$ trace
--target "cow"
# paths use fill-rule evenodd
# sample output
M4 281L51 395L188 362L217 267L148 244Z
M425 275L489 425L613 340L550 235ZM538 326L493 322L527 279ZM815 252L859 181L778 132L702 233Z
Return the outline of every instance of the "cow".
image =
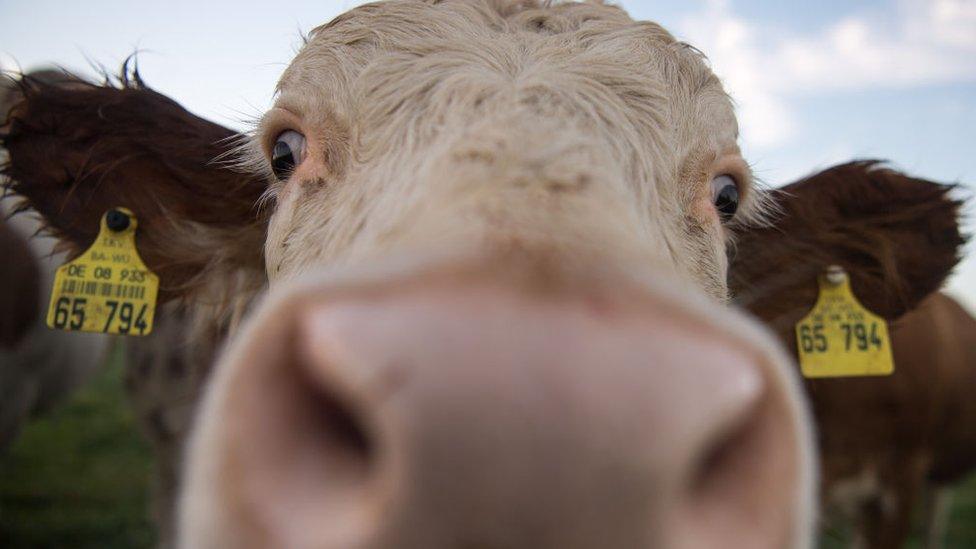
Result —
M44 323L55 269L65 260L65 255L53 253L54 239L33 236L41 224L39 220L20 215L4 219L14 209L7 199L0 203L0 253L4 259L0 272L0 283L3 289L0 299L0 451L6 450L13 442L27 420L45 412L64 400L95 374L107 355L109 339L98 335L58 333L50 331Z
M127 399L132 405L137 425L152 445L154 458L152 510L160 547L172 547L171 536L179 463L192 415L218 348L240 311L223 322L200 325L190 308L177 300L169 300L157 310L155 327L148 337L127 340L99 335L52 331L43 323L51 293L55 269L81 250L65 253L72 242L51 234L34 209L11 193L0 202L4 219L0 251L7 260L1 273L5 290L0 303L0 395L0 450L11 444L24 421L65 399L90 378L104 360L109 346L119 345L125 365L124 384ZM63 69L40 69L25 73L19 82L10 78L0 97L0 112L4 116L33 87L76 93L91 90L97 85ZM222 136L236 134L209 122L178 117L156 119L156 126L172 121L166 132L190 131L201 139L211 139L215 128ZM141 171L139 179L145 182L155 174ZM208 173L200 168L194 178L207 179ZM221 185L229 181L219 177L209 183ZM191 160L184 169L202 166ZM181 180L167 181L160 184L179 184ZM28 247L32 253L27 257L21 252ZM174 114L185 115L180 108Z
M910 532L912 512L927 491L956 482L976 468L976 407L967 389L976 385L976 321L951 298L936 292L891 325L895 372L892 376L805 380L817 427L824 502L854 519L857 542L878 549L904 546ZM931 188L925 181L909 178L868 160L839 166L775 191L784 197L782 216L756 233L805 235L776 248L764 237L740 241L732 266L730 285L736 301L775 331L795 355L797 348L793 327L814 305L818 289L813 277L806 285L786 286L771 294L769 287L792 284L793 271L812 268L809 257L817 254L818 243L828 239L838 243L829 261L854 274L852 284L856 295L872 301L879 282L863 274L873 269L889 288L908 288L899 254L925 253L927 241L960 238L951 217L939 218L948 212L924 199L917 201L920 192L948 193L953 187ZM887 236L867 231L851 239L851 223L880 224L911 210L927 222L916 236L905 234L889 242ZM939 284L938 265L927 266L920 261L918 276L934 277L925 285L934 289ZM851 185L851 181L869 174L875 185ZM934 547L940 537L936 524L930 524L930 542ZM884 311L888 305L876 301L875 310Z
M893 325L893 348L897 371L894 377L859 381L859 385L844 390L857 395L857 414L851 414L854 403L839 396L840 388L827 383L813 384L811 394L821 436L824 490L828 503L840 509L860 526L859 537L867 547L901 547L907 540L913 510L926 503L925 523L928 547L935 549L943 547L950 500L950 487L976 470L976 409L969 389L976 386L976 320L957 301L942 293L935 293ZM849 433L856 430L863 436L852 437Z
M65 254L58 251L56 239L41 235L44 224L36 213L24 212L14 215L18 209L17 200L4 194L0 199L0 257L4 258L0 271L0 394L0 451L8 449L27 420L50 409L61 402L95 373L107 354L109 339L99 335L59 333L51 332L45 325L44 319L50 297L55 269L65 261ZM42 71L35 75L36 81L50 83L63 82L64 75L57 71ZM10 104L7 94L8 88L0 88L0 113Z
M139 254L161 278L161 302L184 303L196 329L231 337L207 384L188 451L180 515L182 547L809 547L816 507L813 429L793 361L760 322L729 306L729 279L756 280L751 298L803 308L819 273L830 264L846 265L865 305L893 321L939 287L959 259L958 203L945 186L856 162L842 190L830 172L807 180L835 193L836 209L823 213L847 238L828 232L768 231L769 221L810 206L791 194L771 197L756 185L736 143L738 132L731 102L700 53L653 23L635 22L620 8L594 3L481 0L393 0L357 8L312 32L281 80L275 104L248 138L197 118L130 75L111 85L65 90L26 81L3 138L10 187L44 215L51 229L78 252L94 239L102 212L122 204L140 216ZM742 250L792 249L801 244L809 253L785 264L769 253L749 259ZM783 273L776 281L736 272L742 266ZM889 216L858 216L886 208Z

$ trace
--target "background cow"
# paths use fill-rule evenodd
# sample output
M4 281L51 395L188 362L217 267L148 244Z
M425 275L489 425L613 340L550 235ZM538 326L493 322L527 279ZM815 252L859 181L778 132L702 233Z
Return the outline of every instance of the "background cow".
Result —
M60 250L70 241L53 237L36 212L10 192L0 204L6 221L2 228L4 257L10 257L0 273L4 278L2 341L0 368L0 448L10 443L26 419L60 402L93 375L104 359L111 340L124 347L126 399L132 404L138 425L153 446L156 472L153 478L153 513L158 529L159 546L172 546L171 535L179 466L195 408L219 345L242 312L231 305L227 316L216 322L202 322L184 302L169 302L158 309L153 333L143 338L122 338L51 330L44 324L55 270L93 242L94 236L70 254ZM212 140L215 147L228 147L220 138L238 134L194 117L161 96L152 95L152 100L141 102L135 110L148 119L168 109L178 116L158 116L153 123L157 134L176 140L190 134L201 142ZM74 75L54 68L27 73L20 81L6 80L0 110L4 115L32 89L60 90L67 98L99 87ZM162 186L175 186L198 179L219 186L240 177L236 175L221 177L222 171L211 171L196 157L179 166L180 156L170 160L168 171L140 170L129 175L142 183L163 180ZM104 147L113 133L94 127L82 149L97 143ZM23 251L30 245L31 261L22 261ZM106 109L114 114L121 105L108 101L112 106ZM234 284L226 284L221 289L233 292ZM95 174L109 166L95 166ZM70 194L70 186L60 190ZM222 296L217 291L207 295Z
M937 292L893 325L892 335L896 372L894 377L859 381L844 386L840 383L809 383L820 434L825 502L853 517L866 547L900 547L907 541L913 510L918 512L920 503L926 503L925 515L928 548L943 547L951 497L948 488L976 470L976 408L970 389L976 386L976 320L953 299Z
M837 167L779 190L784 211L777 221L739 243L733 264L731 286L738 302L765 321L796 354L795 325L814 305L818 290L815 277L819 264L841 265L852 273L853 292L871 308L895 320L891 332L896 373L889 377L805 380L812 403L819 435L825 501L845 508L855 519L857 535L869 548L901 547L910 533L912 511L927 490L955 482L976 468L976 405L969 392L976 384L976 321L953 300L937 292L926 298L916 310L898 318L912 303L907 299L908 275L933 290L941 285L940 273L951 266L952 257L928 255L931 242L962 242L955 221L958 204L946 198L954 187L933 187L926 181L910 178L872 162L858 162ZM904 231L894 240L870 227L899 227ZM824 239L835 243L830 256L819 255ZM906 265L916 265L918 273L906 273ZM933 523L932 544L940 537ZM775 294L766 293L771 286L780 288Z
M703 338L685 340L701 350L718 341L717 366L741 345L760 362L765 396L730 440L717 428L691 456L659 455L663 462L634 457L632 474L659 482L679 467L702 460L705 496L736 532L774 543L806 544L805 471L804 425L786 362L748 322L716 305L726 297L724 248L731 235L764 242L754 223L761 204L734 146L735 126L727 99L697 53L652 24L635 24L619 10L603 6L449 2L435 7L418 2L398 2L359 9L318 31L283 80L282 104L264 121L261 148L273 157L247 156L270 180L278 203L267 238L267 271L279 288L228 356L204 416L186 514L189 535L219 545L249 534L283 540L304 532L373 536L397 523L369 524L364 532L314 529L332 485L352 483L361 461L405 436L353 382L357 374L304 330L333 329L327 313L321 326L313 309L327 295L356 309L357 283L407 288L459 284L475 295L487 283L487 300L459 303L477 321L476 306L505 305L488 316L496 326L522 325L529 341L516 357L541 380L540 393L587 380L603 392L574 394L569 411L598 408L622 428L677 412L704 413L698 422L659 425L654 434L681 447L728 416L711 406L724 400L703 374L676 387L673 395L702 393L694 408L642 409L642 402L668 401L652 381L670 368L668 359L651 359L682 334L655 341L641 323L667 309L671 320L685 317ZM137 211L141 221L140 252L164 282L164 299L183 296L195 314L225 326L263 284L264 217L251 208L266 187L260 177L242 176L210 163L229 133L193 117L135 80L115 89L58 90L29 86L4 144L13 154L8 174L65 240L80 248L94 236L92 221L120 200ZM944 214L950 228L929 240L924 274L916 257L895 256L904 286L889 286L868 257L862 277L876 282L889 319L900 315L939 285L957 260L956 205L938 185L921 181L925 193L914 200ZM656 368L622 368L634 355L607 354L611 370L599 372L581 348L558 370L531 353L560 351L524 322L532 317L597 344L600 326L558 323L555 318L578 318L580 297L625 324L618 327ZM635 523L615 505L613 518L575 498L565 498L578 507L532 506L558 519L585 513L576 543L622 519L616 540L665 540L715 535L714 544L731 539L702 525L687 527L669 514L682 506L673 500L655 500L656 522L634 506ZM499 470L491 478L514 491L473 490L452 496L488 508L588 487L570 483L523 485L519 470ZM567 472L602 472L608 458L633 456L633 450L601 451L582 460L573 457L598 435L583 427L607 424L583 415L579 431L558 430L569 453L557 454ZM432 340L422 328L462 326L437 312L415 326L394 293L387 311L403 323L392 332L352 323L384 346L404 345L397 332ZM855 219L847 229L855 241L870 234L888 244L907 234L922 234L928 210L905 209L905 216L879 224ZM417 536L464 534L474 542L531 534L507 527L485 532L458 514L444 524L415 529ZM819 258L828 258L846 243L810 237L809 271L788 272L782 285L757 285L770 294L815 280ZM476 471L493 451L530 466L557 447L555 439L537 455L523 455L532 445L492 446L466 463ZM532 400L506 402L501 380L488 377L478 387L544 425L547 411ZM522 422L491 424L474 399L469 424L505 438L528 435ZM512 332L478 324L447 339L471 345L470 333L513 350ZM336 269L328 281L288 290L285 281L326 262ZM304 456L336 461L321 479L315 470L284 468L283 460ZM430 403L445 406L469 379L451 385L430 384ZM446 457L464 449L415 424ZM850 184L855 196L875 186L868 166ZM755 503L765 529L734 514ZM737 457L772 466L740 476ZM322 430L289 404L316 406ZM421 380L452 373L434 357ZM417 401L407 398L401 417L421 421ZM300 507L288 520L274 519L276 503ZM734 386L744 380L731 368L712 372ZM512 358L489 359L491 348L468 356L513 367ZM616 480L598 474L589 489L606 490ZM394 465L417 466L408 444ZM363 496L438 497L405 490ZM638 399L621 398L626 387L648 390ZM605 409L608 394L624 404L621 410ZM770 246L797 235L764 235ZM456 469L452 484L476 479ZM401 387L396 367L389 373L392 390ZM770 432L769 446L747 442ZM370 418L383 423L381 433L369 431ZM336 338L355 340L340 324ZM544 515L528 524L543 529ZM233 485L220 481L234 471Z
M57 239L41 235L44 224L37 214L29 211L14 215L19 201L3 192L0 196L0 257L4 258L0 272L0 391L0 451L9 446L27 419L48 409L62 400L91 376L105 358L109 338L97 335L53 332L46 327L45 320L55 271L67 258L57 250ZM40 72L35 77L37 81L53 84L66 81L63 72ZM13 102L8 96L9 86L0 86L0 112L5 114Z
M26 420L49 409L63 400L95 373L105 357L109 343L108 338L99 335L58 333L47 328L45 320L55 269L65 261L65 256L54 252L55 239L34 236L43 223L24 215L16 215L9 219L0 219L0 252L5 261L0 273L4 297L0 301L3 317L0 323L0 451L10 445ZM6 217L13 209L8 199L0 202L0 213Z

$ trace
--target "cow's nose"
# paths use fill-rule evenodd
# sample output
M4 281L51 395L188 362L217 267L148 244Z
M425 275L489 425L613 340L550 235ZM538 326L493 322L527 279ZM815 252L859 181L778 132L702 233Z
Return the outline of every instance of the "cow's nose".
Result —
M700 317L670 305L621 305L596 300L529 297L499 289L443 287L349 297L302 304L290 319L252 330L250 350L239 353L223 419L225 464L217 468L230 482L226 513L236 513L238 547L498 548L783 547L792 543L799 466L794 413L757 352Z

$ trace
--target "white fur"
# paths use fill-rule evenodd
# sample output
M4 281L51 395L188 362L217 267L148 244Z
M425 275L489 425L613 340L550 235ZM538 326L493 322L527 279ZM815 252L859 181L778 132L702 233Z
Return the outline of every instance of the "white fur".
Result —
M276 107L263 118L252 142L242 147L240 166L270 174L267 156L280 132L291 129L306 135L308 156L289 181L272 183L271 197L276 204L265 251L273 298L247 324L218 367L194 436L181 515L185 547L219 547L232 527L215 485L220 474L220 416L234 372L227 366L242 358L249 335L311 290L322 292L379 279L394 280L442 261L520 253L554 258L561 273L602 281L627 280L655 295L681 296L681 307L696 311L761 353L772 384L786 401L797 431L799 455L793 548L809 547L812 537L815 478L811 421L790 359L766 331L719 305L726 299L726 246L733 235L711 210L710 180L728 172L738 178L745 199L738 221L745 224L761 218L763 203L737 147L737 126L731 102L699 52L677 41L657 24L633 22L622 10L607 5L494 0L394 0L357 9L314 31L280 81ZM313 282L288 282L318 271Z

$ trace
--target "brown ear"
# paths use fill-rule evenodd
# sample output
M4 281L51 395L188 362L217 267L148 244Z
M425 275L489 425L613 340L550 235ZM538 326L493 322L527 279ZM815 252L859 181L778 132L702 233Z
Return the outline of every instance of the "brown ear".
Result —
M137 245L144 262L161 278L160 301L189 294L215 277L229 278L238 268L263 273L262 250L266 223L255 206L265 189L264 183L213 162L233 147L237 133L193 115L172 100L145 86L136 72L98 86L63 74L59 79L46 72L20 80L0 116L8 115L0 142L10 155L2 173L9 178L8 187L42 215L51 231L73 255L83 252L97 236L101 214L118 205L131 209L139 219Z
M817 277L831 265L839 265L849 272L853 291L867 308L890 320L897 319L942 285L959 260L960 247L966 242L958 223L961 202L950 197L954 187L911 177L884 167L878 161L856 161L828 169L773 192L780 209L771 225L747 230L739 236L730 264L730 287L734 301L766 322L780 334L791 334L795 323L813 307L818 294Z

